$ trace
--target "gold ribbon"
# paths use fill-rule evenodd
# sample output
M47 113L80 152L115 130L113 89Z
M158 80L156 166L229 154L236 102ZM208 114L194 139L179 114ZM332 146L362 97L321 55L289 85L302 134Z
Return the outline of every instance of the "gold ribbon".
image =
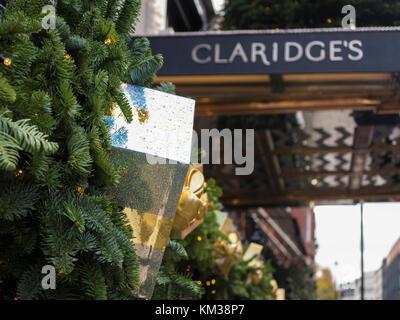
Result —
M263 250L263 246L259 244L252 242L251 242L244 255L244 260L249 260L256 256L249 264L249 266L251 266L259 268L264 268L264 261L258 258ZM249 277L252 283L257 285L261 282L263 275L263 269L259 269L258 271L252 272L249 273Z
M206 185L204 176L200 170L192 168L189 171L184 184L183 191L181 195L172 227L173 231L183 231L197 220L201 220L206 216L208 209L208 199L205 191Z
M271 285L273 289L272 290L272 294L275 295L276 295L277 289L278 291L278 286L276 281L277 280L274 279L270 280L270 285Z
M228 238L230 242L222 239L217 240L214 246L217 250L221 251L223 254L222 262L220 267L222 274L228 274L230 269L233 264L240 262L242 258L243 248L242 244L240 240L239 234L235 231L228 234Z
M253 272L250 273L250 277L253 284L258 285L261 281L263 277L263 269L258 269L257 271ZM253 259L249 264L249 266L251 266L259 268L264 268L264 261L259 259Z

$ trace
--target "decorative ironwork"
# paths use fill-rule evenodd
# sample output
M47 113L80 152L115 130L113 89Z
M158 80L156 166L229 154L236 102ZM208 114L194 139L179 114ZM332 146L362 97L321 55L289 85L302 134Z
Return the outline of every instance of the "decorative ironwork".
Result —
M341 124L337 126L333 125L336 120L332 118L328 126L296 128L290 131L283 129L257 130L256 134L259 138L255 154L254 174L246 177L234 176L232 167L229 171L225 171L217 164L212 172L217 176L222 174L229 175L231 179L222 178L218 181L226 191L226 198L230 200L226 203L237 205L244 203L276 203L283 204L286 200L288 204L305 199L334 199L336 194L339 199L377 199L388 197L400 196L400 125L391 123L387 125L380 125L357 126L354 121L348 121L349 125ZM268 139L264 139L270 134L272 141L264 147Z

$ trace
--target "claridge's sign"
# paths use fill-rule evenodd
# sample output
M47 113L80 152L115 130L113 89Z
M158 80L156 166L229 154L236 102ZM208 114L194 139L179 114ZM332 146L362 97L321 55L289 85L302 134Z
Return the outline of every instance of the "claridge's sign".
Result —
M335 29L321 29L317 31L312 30L275 32L265 31L209 32L155 36L149 37L153 53L162 53L165 63L157 75L193 75L272 74L301 73L339 73L362 72L395 72L400 71L400 60L398 56L400 49L400 28L386 28L366 29L360 28L355 31Z

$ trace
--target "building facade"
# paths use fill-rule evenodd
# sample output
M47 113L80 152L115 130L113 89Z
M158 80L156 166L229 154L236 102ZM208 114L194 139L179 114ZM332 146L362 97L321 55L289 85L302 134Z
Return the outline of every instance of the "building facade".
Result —
M143 35L152 35L167 34L176 32L195 31L202 31L212 29L215 23L215 13L212 0L143 0L138 23L136 25L136 34Z
M313 208L309 207L291 207L291 215L295 218L301 233L302 238L306 253L307 264L314 268L314 258L316 253L315 230L315 217L314 213Z
M383 300L400 300L400 237L391 250L386 258L383 263Z
M364 272L364 300L383 300L383 269L382 267L377 270L369 272ZM343 284L339 286L340 298L342 300L361 300L361 279L359 278L354 281Z
M379 270L364 273L364 300L383 300L383 275L382 268L377 269ZM357 279L356 282L355 300L361 300L361 279Z
M356 300L357 282L357 280L354 281L341 284L340 283L339 290L339 294L340 300Z
M167 1L163 0L144 0L142 2L141 11L138 22L135 26L137 34L159 34L164 32L168 32L167 19Z
M381 268L375 271L364 273L364 300L400 300L400 237L392 248L387 256L383 261ZM339 287L341 299L346 300L361 300L361 279L357 279L353 282L344 284Z

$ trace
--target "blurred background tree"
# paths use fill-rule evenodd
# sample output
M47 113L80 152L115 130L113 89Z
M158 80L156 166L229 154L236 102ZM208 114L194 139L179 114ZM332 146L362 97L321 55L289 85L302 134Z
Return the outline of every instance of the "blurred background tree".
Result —
M379 26L396 26L400 24L400 1L396 0L355 0L350 2L343 0L326 0L322 1L314 0L227 0L225 4L225 14L222 28L227 30L240 29L266 29L311 28L334 27L341 27L341 21L344 16L341 12L342 7L349 4L353 5L356 10L356 27Z
M324 269L320 269L317 273L317 277L316 281L317 287L317 299L320 300L335 300L339 298L339 296L338 292L335 287L336 287L336 285L332 275L331 270L327 268L322 268Z

